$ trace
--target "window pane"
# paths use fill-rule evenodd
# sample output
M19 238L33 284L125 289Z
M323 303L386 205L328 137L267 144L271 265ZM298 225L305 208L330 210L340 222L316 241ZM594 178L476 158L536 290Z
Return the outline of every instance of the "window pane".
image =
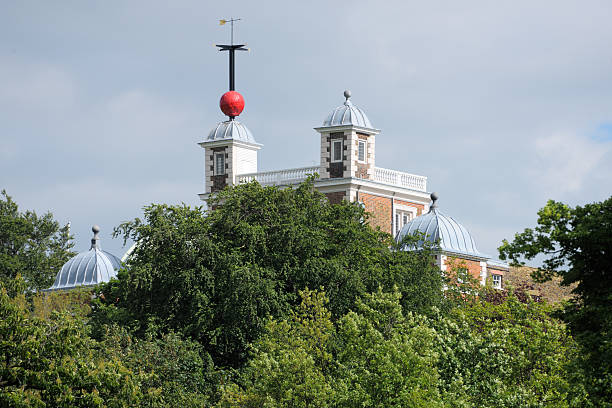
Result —
M365 148L366 142L362 141L359 141L358 146L358 160L361 161L365 161Z
M333 149L333 161L341 161L342 159L342 142L340 141L334 141L332 151Z
M225 170L224 155L223 153L219 153L215 155L216 162L215 165L215 175L220 175L225 174Z

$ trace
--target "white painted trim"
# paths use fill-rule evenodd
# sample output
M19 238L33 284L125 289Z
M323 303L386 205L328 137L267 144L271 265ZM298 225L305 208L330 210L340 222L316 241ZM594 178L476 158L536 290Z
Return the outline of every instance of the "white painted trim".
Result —
M487 275L487 262L485 261L480 261L481 271L480 275L481 279L481 285L483 285L483 287L486 283Z
M210 148L227 146L231 145L235 145L241 147L248 148L254 150L260 150L263 146L263 144L256 143L254 144L246 142L239 141L234 139L221 139L223 140L208 141L198 142L197 144L204 148Z
M360 185L369 189L366 193L376 194L390 198L393 197L392 193L395 193L401 196L396 196L397 199L410 201L414 201L419 204L429 204L431 200L430 197L430 193L377 182L372 180L357 178L338 178L320 179L316 181L316 185L319 186L351 184L356 185Z
M375 135L381 132L379 129L375 129L367 128L351 125L338 125L340 126L324 127L318 127L313 129L322 134L325 133L325 134L332 133L341 132L349 130L370 135Z
M468 254L455 252L446 250L440 250L440 252L452 257L457 258L481 262L481 261L485 261L489 258L485 256L479 257L481 256L476 256Z

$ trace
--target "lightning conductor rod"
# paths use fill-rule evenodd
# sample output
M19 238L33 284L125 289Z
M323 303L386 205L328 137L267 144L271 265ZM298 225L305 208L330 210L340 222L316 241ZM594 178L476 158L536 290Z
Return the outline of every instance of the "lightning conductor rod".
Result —
M240 21L241 18L232 19L224 20L226 19L219 20L221 26L230 21L231 29L231 40L229 45L216 45L219 49L219 51L228 51L229 55L229 90L234 92L235 88L235 51L248 51L248 48L243 47L247 44L234 44L233 26L235 21Z

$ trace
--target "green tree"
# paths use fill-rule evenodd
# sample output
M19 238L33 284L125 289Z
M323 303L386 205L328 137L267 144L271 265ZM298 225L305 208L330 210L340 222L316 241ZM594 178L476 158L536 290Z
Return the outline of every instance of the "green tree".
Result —
M581 407L586 405L585 394L580 383L580 378L573 373L579 358L579 348L562 322L550 316L552 310L548 305L531 301L524 304L512 294L500 303L495 304L484 301L467 304L457 308L449 315L431 319L428 325L434 328L437 335L434 348L440 358L437 365L440 377L440 390L448 404L455 407Z
M511 243L505 240L499 250L501 259L509 258L515 263L524 264L523 259L530 260L540 255L544 256L543 266L536 271L535 278L544 280L553 275L562 276L564 285L575 285L573 291L578 297L565 308L563 315L577 341L582 344L586 371L589 378L588 388L594 401L603 406L612 406L612 332L612 275L610 271L612 267L612 196L605 201L572 208L562 203L550 200L538 213L538 225L533 229L528 228L517 234Z
M387 294L380 291L359 301L356 311L348 313L335 323L331 319L324 293L304 290L300 307L287 319L269 321L265 335L254 344L254 355L245 368L241 379L242 385L232 384L225 386L220 406L225 407L328 407L378 407L382 406L433 407L442 405L437 389L436 357L432 350L433 330L418 324L410 315L407 320L402 313L398 292Z
M27 286L23 279L0 281L0 406L11 407L43 407L47 406L60 407L123 407L136 406L146 398L137 385L141 379L136 376L119 361L96 358L97 343L87 336L84 322L69 315L55 313L46 321L32 315L31 306L23 294Z
M356 204L330 205L322 194L315 190L310 180L296 188L261 187L257 182L224 189L210 204L214 209L205 214L199 207L152 205L144 209L144 220L136 219L119 226L117 233L138 243L124 271L118 273L118 279L105 287L102 300L96 304L93 319L97 327L113 322L129 327L141 336L148 332L174 330L201 343L218 365L238 367L245 361L247 346L260 335L269 317L285 317L291 308L299 303L298 292L306 287L326 287L330 299L329 310L337 318L353 307L358 296L377 290L379 284L389 291L396 284L400 291L407 294L404 307L410 310L424 311L442 302L442 280L427 251L409 253L392 251L392 237L367 225L367 214Z
M143 400L140 406L168 407L178 407L183 408L209 406L211 398L216 398L218 380L215 376L211 360L207 353L202 350L200 345L192 341L183 339L177 333L167 333L157 338L150 336L144 339L133 338L125 329L117 327L109 327L100 346L100 358L108 360L118 360L131 371L139 374L139 387L143 390L149 390L148 394L155 397Z
M56 275L67 260L75 254L70 251L73 245L69 238L67 225L62 227L53 218L52 213L47 213L40 217L33 211L20 212L18 206L3 189L0 195L0 279L13 279L20 275L27 281L30 288L35 289L43 289L51 286Z

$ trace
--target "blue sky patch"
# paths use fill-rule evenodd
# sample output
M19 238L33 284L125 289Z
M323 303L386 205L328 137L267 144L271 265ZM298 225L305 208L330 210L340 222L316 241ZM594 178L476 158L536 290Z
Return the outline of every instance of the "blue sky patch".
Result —
M599 125L595 131L591 136L595 141L602 142L612 142L612 122L604 122Z

